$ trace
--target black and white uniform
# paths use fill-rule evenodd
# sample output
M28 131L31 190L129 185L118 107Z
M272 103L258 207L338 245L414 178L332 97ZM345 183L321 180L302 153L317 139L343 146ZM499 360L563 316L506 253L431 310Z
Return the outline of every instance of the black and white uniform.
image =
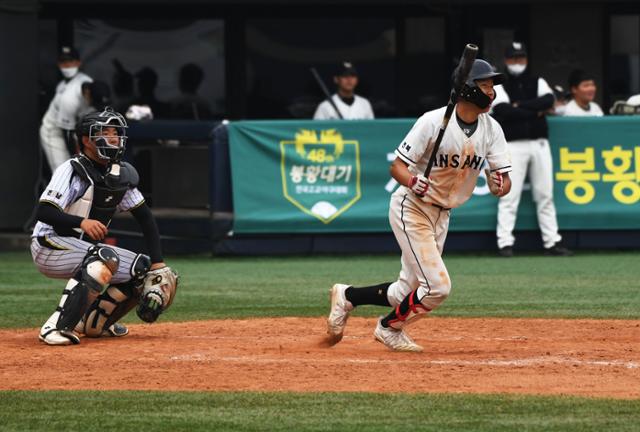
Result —
M553 198L553 167L545 112L553 106L555 100L552 90L543 78L534 77L525 73L517 77L510 75L506 83L495 87L496 97L493 103L493 115L503 128L511 154L514 172L511 178L511 192L500 198L498 208L497 235L497 244L499 248L512 247L516 241L513 232L516 222L517 212L525 179L528 173L534 200L536 204L537 216L545 248L550 248L561 240Z
M66 141L65 132L74 130L79 119L87 112L88 106L82 94L82 85L87 82L93 82L92 78L79 71L72 79L62 81L57 85L55 95L43 117L40 129L40 142L52 172L70 157Z
M366 98L356 95L354 95L353 103L349 104L347 103L337 94L332 95L332 99L344 119L347 120L374 119L374 114L370 103ZM314 120L336 120L340 118L329 101L325 100L318 105L313 117Z
M137 175L134 168L125 162L122 163L122 177L136 177L131 185L126 178L122 178L122 184L112 187L107 186L102 179L101 167L91 161L86 157L81 155L65 162L55 170L51 180L40 198L40 203L54 206L65 213L77 216L81 219L87 217L98 220L108 226L112 217L115 212L132 211L145 205L144 197L137 188ZM32 234L31 249L32 258L40 272L49 277L66 279L74 276L79 270L88 249L96 243L87 236L78 228L57 228L40 221L36 225ZM118 247L108 246L116 251L119 257L119 266L111 281L112 285L130 281L134 276L133 268L140 254ZM162 261L161 256L154 256L151 260ZM158 251L151 255L159 255Z

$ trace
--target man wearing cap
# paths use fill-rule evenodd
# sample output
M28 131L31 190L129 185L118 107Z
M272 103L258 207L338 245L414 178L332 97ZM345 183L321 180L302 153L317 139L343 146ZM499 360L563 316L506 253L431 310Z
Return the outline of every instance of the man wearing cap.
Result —
M55 95L43 117L40 132L40 141L52 172L60 165L68 159L74 148L72 141L73 132L81 115L86 112L86 104L82 87L84 83L92 82L92 78L78 70L81 64L79 55L75 47L63 46L60 51L57 63L63 78L56 87Z
M603 116L604 114L600 107L594 100L597 89L593 76L580 69L576 69L571 72L568 79L569 88L573 99L565 106L563 116Z
M552 89L544 79L529 74L527 70L528 61L527 52L524 44L520 42L512 42L505 51L505 62L507 79L504 85L496 86L496 96L493 106L493 115L503 128L511 155L513 168L511 193L500 198L498 208L497 233L497 243L500 255L504 257L512 257L515 240L513 233L516 222L516 217L525 178L528 174L535 203L538 221L546 254L557 256L572 255L571 251L562 246L553 199L553 168L547 128L546 115L552 110L555 100Z
M358 83L358 75L356 70L352 63L348 62L343 62L339 66L334 79L338 91L332 96L333 106L329 100L325 100L319 104L313 116L314 120L345 119L349 120L366 119L374 119L374 114L370 103L366 98L359 96L354 93Z

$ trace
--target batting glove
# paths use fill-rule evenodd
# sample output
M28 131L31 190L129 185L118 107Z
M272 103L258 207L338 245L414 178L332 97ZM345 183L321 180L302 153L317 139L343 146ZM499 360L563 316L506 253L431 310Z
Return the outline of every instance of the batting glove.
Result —
M491 193L494 195L499 196L503 191L503 177L501 173L496 171L492 173L489 169L485 169L485 173L487 178L487 183Z
M416 195L420 196L424 196L428 190L429 186L429 179L420 174L416 176L412 176L409 182L408 186Z

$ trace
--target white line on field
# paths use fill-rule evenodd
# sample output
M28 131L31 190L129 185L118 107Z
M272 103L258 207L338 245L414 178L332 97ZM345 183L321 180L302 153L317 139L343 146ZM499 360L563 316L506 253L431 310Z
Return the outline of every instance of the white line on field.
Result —
M632 361L614 360L581 360L576 358L551 356L517 359L451 360L417 360L397 359L393 360L387 359L368 359L346 358L339 359L281 358L275 358L252 356L217 357L213 355L200 354L196 353L169 357L171 361L216 362L274 364L282 363L311 364L388 364L435 365L468 366L518 367L551 364L559 364L583 366L593 366L620 367L630 369L640 368L640 364Z

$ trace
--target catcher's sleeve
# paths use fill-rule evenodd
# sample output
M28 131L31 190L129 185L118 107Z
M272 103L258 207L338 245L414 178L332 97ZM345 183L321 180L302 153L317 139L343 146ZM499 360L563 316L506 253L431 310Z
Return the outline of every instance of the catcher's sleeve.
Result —
M150 209L146 203L144 203L138 207L131 210L132 214L139 224L141 228L148 246L150 256L152 263L157 263L163 261L160 237L158 228L155 219L152 214Z

